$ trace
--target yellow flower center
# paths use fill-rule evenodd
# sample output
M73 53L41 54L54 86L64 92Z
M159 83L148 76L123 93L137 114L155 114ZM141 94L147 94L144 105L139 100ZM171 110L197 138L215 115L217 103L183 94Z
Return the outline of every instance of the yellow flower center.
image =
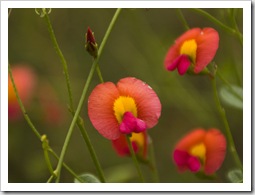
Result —
M133 117L137 117L137 109L135 101L132 97L122 96L119 97L119 98L115 100L113 108L115 116L119 123L123 122L122 121L123 116L125 112L130 112L135 116Z
M136 142L139 147L143 147L145 142L144 138L144 134L142 133L132 133L132 135L130 139L131 143L132 141Z
M192 61L194 64L196 60L196 58L197 44L195 40L193 39L186 41L182 44L180 51L180 54L184 54L189 56L189 57Z
M206 148L204 144L203 143L199 143L201 144L198 144L191 148L190 153L192 156L195 156L202 160L203 164L205 162L206 154Z

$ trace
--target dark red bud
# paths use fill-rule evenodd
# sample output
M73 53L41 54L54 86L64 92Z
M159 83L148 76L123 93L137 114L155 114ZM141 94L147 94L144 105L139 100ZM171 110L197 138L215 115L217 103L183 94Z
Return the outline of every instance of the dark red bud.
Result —
M86 38L88 39L86 40L88 44L89 42L95 44L96 42L95 43L95 38L90 28L91 27L88 27L87 34Z

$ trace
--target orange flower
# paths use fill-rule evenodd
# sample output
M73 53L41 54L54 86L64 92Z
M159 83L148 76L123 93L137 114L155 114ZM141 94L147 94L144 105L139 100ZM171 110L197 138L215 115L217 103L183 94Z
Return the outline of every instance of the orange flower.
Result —
M26 106L28 106L34 91L36 83L36 76L32 69L27 66L22 65L18 65L12 68L12 73L16 87L23 104ZM10 75L8 78L8 115L10 119L18 119L21 115L21 110L17 101L13 86L11 82Z
M226 152L226 140L223 134L219 130L215 129L210 129L206 131L202 129L195 129L180 140L175 147L173 154L173 158L175 163L180 171L184 171L188 169L193 172L204 171L206 175L212 174L219 169L224 160Z
M154 91L150 86L138 79L129 77L120 80L116 85L111 82L102 83L95 87L90 96L88 102L88 114L91 121L93 125L101 135L110 140L115 140L119 138L121 134L126 134L143 132L147 129L154 127L156 125L161 114L161 105L160 101L158 97Z
M136 154L137 155L143 159L146 159L147 155L147 153L148 139L146 131L139 133L132 133L131 137L129 138L132 144L133 149ZM116 152L121 156L130 156L131 154L127 143L126 136L122 134L118 139L114 140L112 140L112 145Z
M167 70L172 71L177 68L180 75L185 74L190 67L194 73L198 74L200 72L211 62L215 55L218 48L219 42L219 36L217 31L212 28L206 28L202 29L198 28L194 28L189 30L179 37L175 42L173 46L171 46L165 58L164 64Z

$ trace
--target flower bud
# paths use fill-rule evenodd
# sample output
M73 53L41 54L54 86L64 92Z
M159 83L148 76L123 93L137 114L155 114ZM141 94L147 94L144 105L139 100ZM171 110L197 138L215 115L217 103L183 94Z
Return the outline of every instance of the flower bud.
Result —
M90 53L89 54L95 58L97 57L98 53L98 48L97 44L95 40L94 34L88 26L88 29L86 35L86 42L85 46L86 50Z

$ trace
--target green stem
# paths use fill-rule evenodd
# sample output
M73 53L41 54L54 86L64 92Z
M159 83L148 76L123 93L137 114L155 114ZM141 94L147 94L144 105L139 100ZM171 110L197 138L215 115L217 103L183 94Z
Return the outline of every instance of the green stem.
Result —
M13 78L12 71L9 63L8 65L8 69L12 85L13 85L14 91L17 98L18 102L23 114L25 119L30 127L33 131L36 136L37 136L39 140L41 140L41 136L42 137L33 124L28 115L19 96L19 94L17 90L16 85ZM63 165L74 177L82 182L76 174L64 163ZM50 146L47 147L49 147L48 149L54 156L55 158L59 159L55 152L50 148Z
M49 34L50 32L50 37L53 43L55 49L57 53L60 58L61 62L62 63L65 77L68 91L70 105L69 105L71 110L74 110L72 95L71 91L70 82L68 71L68 69L66 61L61 51L57 41L51 24L50 19L47 12L45 12L45 17L44 17L46 21L48 28Z
M238 167L242 170L243 168L242 164L237 153L233 138L232 136L228 122L224 108L221 105L218 95L216 84L216 79L214 78L211 79L212 83L213 90L215 102L218 109L220 115L225 127L225 131L226 135L229 145L228 150L229 148L229 151L232 155Z
M152 166L151 168L154 174L154 181L157 183L159 183L159 177L158 170L157 170L155 157L154 146L153 142L150 137L150 145L149 143L150 147L150 154Z
M130 140L129 135L126 135L126 139L128 144L129 150L131 152L131 156L133 161L135 165L139 176L141 181L142 182L144 183L145 181L142 174L139 164L137 159L133 148Z
M78 175L67 165L65 165L67 164L63 162L63 167L75 178L82 183L83 181L84 180L80 179ZM59 158L57 154L50 148L48 150L58 161L59 159ZM56 175L55 172L54 175Z
M99 64L97 67L97 73L101 83L105 83L104 82L100 69Z
M214 17L205 11L201 9L197 8L191 8L191 10L193 10L203 15L209 19L217 25L219 26L228 32L229 32L236 35L237 37L238 35L239 41L240 39L242 43L242 34L238 31L234 29L233 29L228 26L224 24Z
M100 47L98 52L98 56L95 59L93 63L86 82L80 99L79 103L69 129L63 146L58 164L56 170L57 175L57 179L56 182L59 182L62 165L63 161L69 142L75 125L79 115L84 102L87 91L90 84L95 71L100 57L101 55L106 42L118 17L121 10L121 8L118 8L114 15L110 24L107 30Z
M14 89L15 94L18 101L18 103L20 107L25 119L30 127L33 130L34 134L39 138L37 139L41 139L41 135L40 134L35 127L30 119L20 98L18 91L16 87L16 85L14 81L12 72L9 62L8 65L8 70L10 77L12 85Z
M243 37L239 30L238 26L236 22L236 17L235 19L236 15L236 10L238 9L232 8L231 7L230 13L231 21L235 30L237 33L238 38L241 44L243 45Z
M54 175L51 175L49 179L48 178L47 183L51 183L52 179L53 181Z
M44 155L46 163L51 174L52 175L54 175L54 173L49 157L48 151L49 147L48 142L46 135L44 135L41 137L43 152L44 150Z
M179 16L186 30L189 30L189 26L185 18L182 13L181 9L179 8L177 9L176 9Z

